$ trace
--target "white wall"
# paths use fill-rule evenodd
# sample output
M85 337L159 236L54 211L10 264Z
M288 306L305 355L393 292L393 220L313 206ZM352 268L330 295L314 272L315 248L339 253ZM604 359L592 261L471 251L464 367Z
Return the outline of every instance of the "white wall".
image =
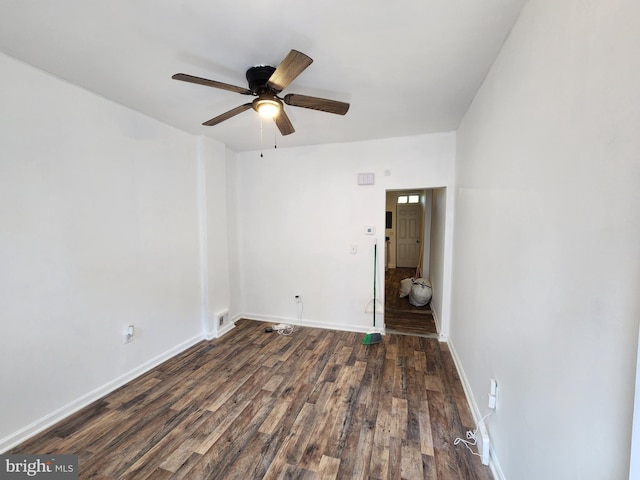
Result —
M640 304L638 290L640 271L640 135L640 4L631 0L587 1L529 0L461 125L457 137L457 181L451 340L473 392L484 414L490 378L496 378L499 384L498 411L487 420L499 466L507 479L627 479Z
M0 309L2 333L0 337L1 378L0 451L159 361L202 338L202 311L198 198L197 139L48 75L0 54L2 81L0 92ZM123 346L123 331L128 324L136 325L135 341ZM215 206L209 219L217 225ZM211 254L212 265L219 265L220 259ZM208 161L221 154L225 151L209 154ZM210 278L212 288L219 280Z
M385 191L393 189L418 189L452 184L454 173L455 133L439 134L366 142L266 151L263 159L258 152L238 153L235 169L235 200L240 277L232 289L242 292L238 311L245 316L267 320L295 320L297 315L294 295L301 292L304 304L303 320L306 324L341 329L366 330L371 324L371 314L364 314L366 304L373 296L373 242L378 241L378 299L383 300L385 216ZM357 186L357 173L375 172L374 186ZM367 225L376 227L376 237L363 234ZM358 245L358 254L350 254L351 245Z
M386 204L385 206L386 212L391 212L392 216L392 228L385 228L385 237L389 236L389 242L386 247L385 256L386 254L389 262L385 261L389 268L396 268L396 250L395 223L397 219L396 217L397 213L396 212L397 198L398 192L391 192L387 191L386 196Z
M432 233L432 189L427 189L422 192L423 218L422 247L422 255L423 259L422 272L422 277L430 280L431 262L430 253L431 249Z
M448 221L446 200L447 188L432 189L431 216L431 236L429 256L431 260L430 265L430 278L433 293L431 304L436 321L440 324L443 313L445 311L444 296L444 292L449 290L450 286L445 287L444 283L446 276L445 271L445 267L450 268L450 259L445 257L446 248L445 239L445 232ZM443 333L440 325L439 326L440 333ZM446 309L450 308L447 304Z
M230 315L227 316L226 323L221 326L218 321L220 314L230 311L231 302L229 280L230 271L229 269L228 220L226 160L226 149L224 145L214 140L201 136L198 140L198 152L200 175L200 186L201 202L200 206L202 243L203 250L202 255L203 291L203 308L204 328L207 338L214 338L220 336L233 326Z
M228 253L230 312L230 316L234 320L238 318L238 313L242 311L242 296L241 283L242 274L240 269L239 256L238 213L238 196L237 161L235 153L227 149L225 162L227 183L226 184L227 194L226 198L227 212L228 248Z

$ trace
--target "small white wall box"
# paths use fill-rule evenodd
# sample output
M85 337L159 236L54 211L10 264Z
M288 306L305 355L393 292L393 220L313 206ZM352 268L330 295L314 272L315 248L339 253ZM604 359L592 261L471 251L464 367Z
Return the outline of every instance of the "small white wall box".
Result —
M365 226L365 232L363 232L367 235L374 235L375 233L375 227L373 226Z
M375 182L375 174L373 173L358 173L358 185L373 185Z

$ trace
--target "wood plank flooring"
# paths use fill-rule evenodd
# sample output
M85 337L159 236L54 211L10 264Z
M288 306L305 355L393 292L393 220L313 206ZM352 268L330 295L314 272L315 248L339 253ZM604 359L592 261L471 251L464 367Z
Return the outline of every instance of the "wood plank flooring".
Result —
M388 269L385 273L385 326L388 331L392 331L400 333L408 333L414 335L437 336L437 330L435 322L430 306L417 307L410 304L408 297L399 298L399 286L402 279L409 278L415 276L415 268L398 267Z
M362 345L363 334L300 327L291 337L265 332L263 323L241 319L225 337L198 344L7 453L79 454L79 479L193 480L202 479L378 479L491 480L491 472L462 445L453 446L453 440L475 426L447 345L431 338L386 334L381 344Z

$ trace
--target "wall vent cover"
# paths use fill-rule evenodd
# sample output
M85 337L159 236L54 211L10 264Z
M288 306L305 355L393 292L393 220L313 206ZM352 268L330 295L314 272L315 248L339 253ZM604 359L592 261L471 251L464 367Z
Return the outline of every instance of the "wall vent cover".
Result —
M375 174L373 173L358 173L358 185L373 185L375 182Z

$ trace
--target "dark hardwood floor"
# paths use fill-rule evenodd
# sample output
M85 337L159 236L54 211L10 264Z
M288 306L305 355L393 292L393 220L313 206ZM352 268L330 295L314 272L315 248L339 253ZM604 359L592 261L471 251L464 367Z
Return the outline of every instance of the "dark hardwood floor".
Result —
M409 297L399 298L399 286L402 279L413 277L415 276L415 268L410 268L400 267L398 268L389 268L385 273L385 327L387 331L416 335L437 336L437 329L430 305L426 305L422 307L417 307L410 304Z
M362 345L363 334L301 327L290 336L264 332L265 323L240 319L236 327L222 338L196 345L7 453L78 454L80 479L361 479L379 479L490 480L491 472L462 445L454 446L453 440L475 426L447 345L431 338L386 334L381 344Z

